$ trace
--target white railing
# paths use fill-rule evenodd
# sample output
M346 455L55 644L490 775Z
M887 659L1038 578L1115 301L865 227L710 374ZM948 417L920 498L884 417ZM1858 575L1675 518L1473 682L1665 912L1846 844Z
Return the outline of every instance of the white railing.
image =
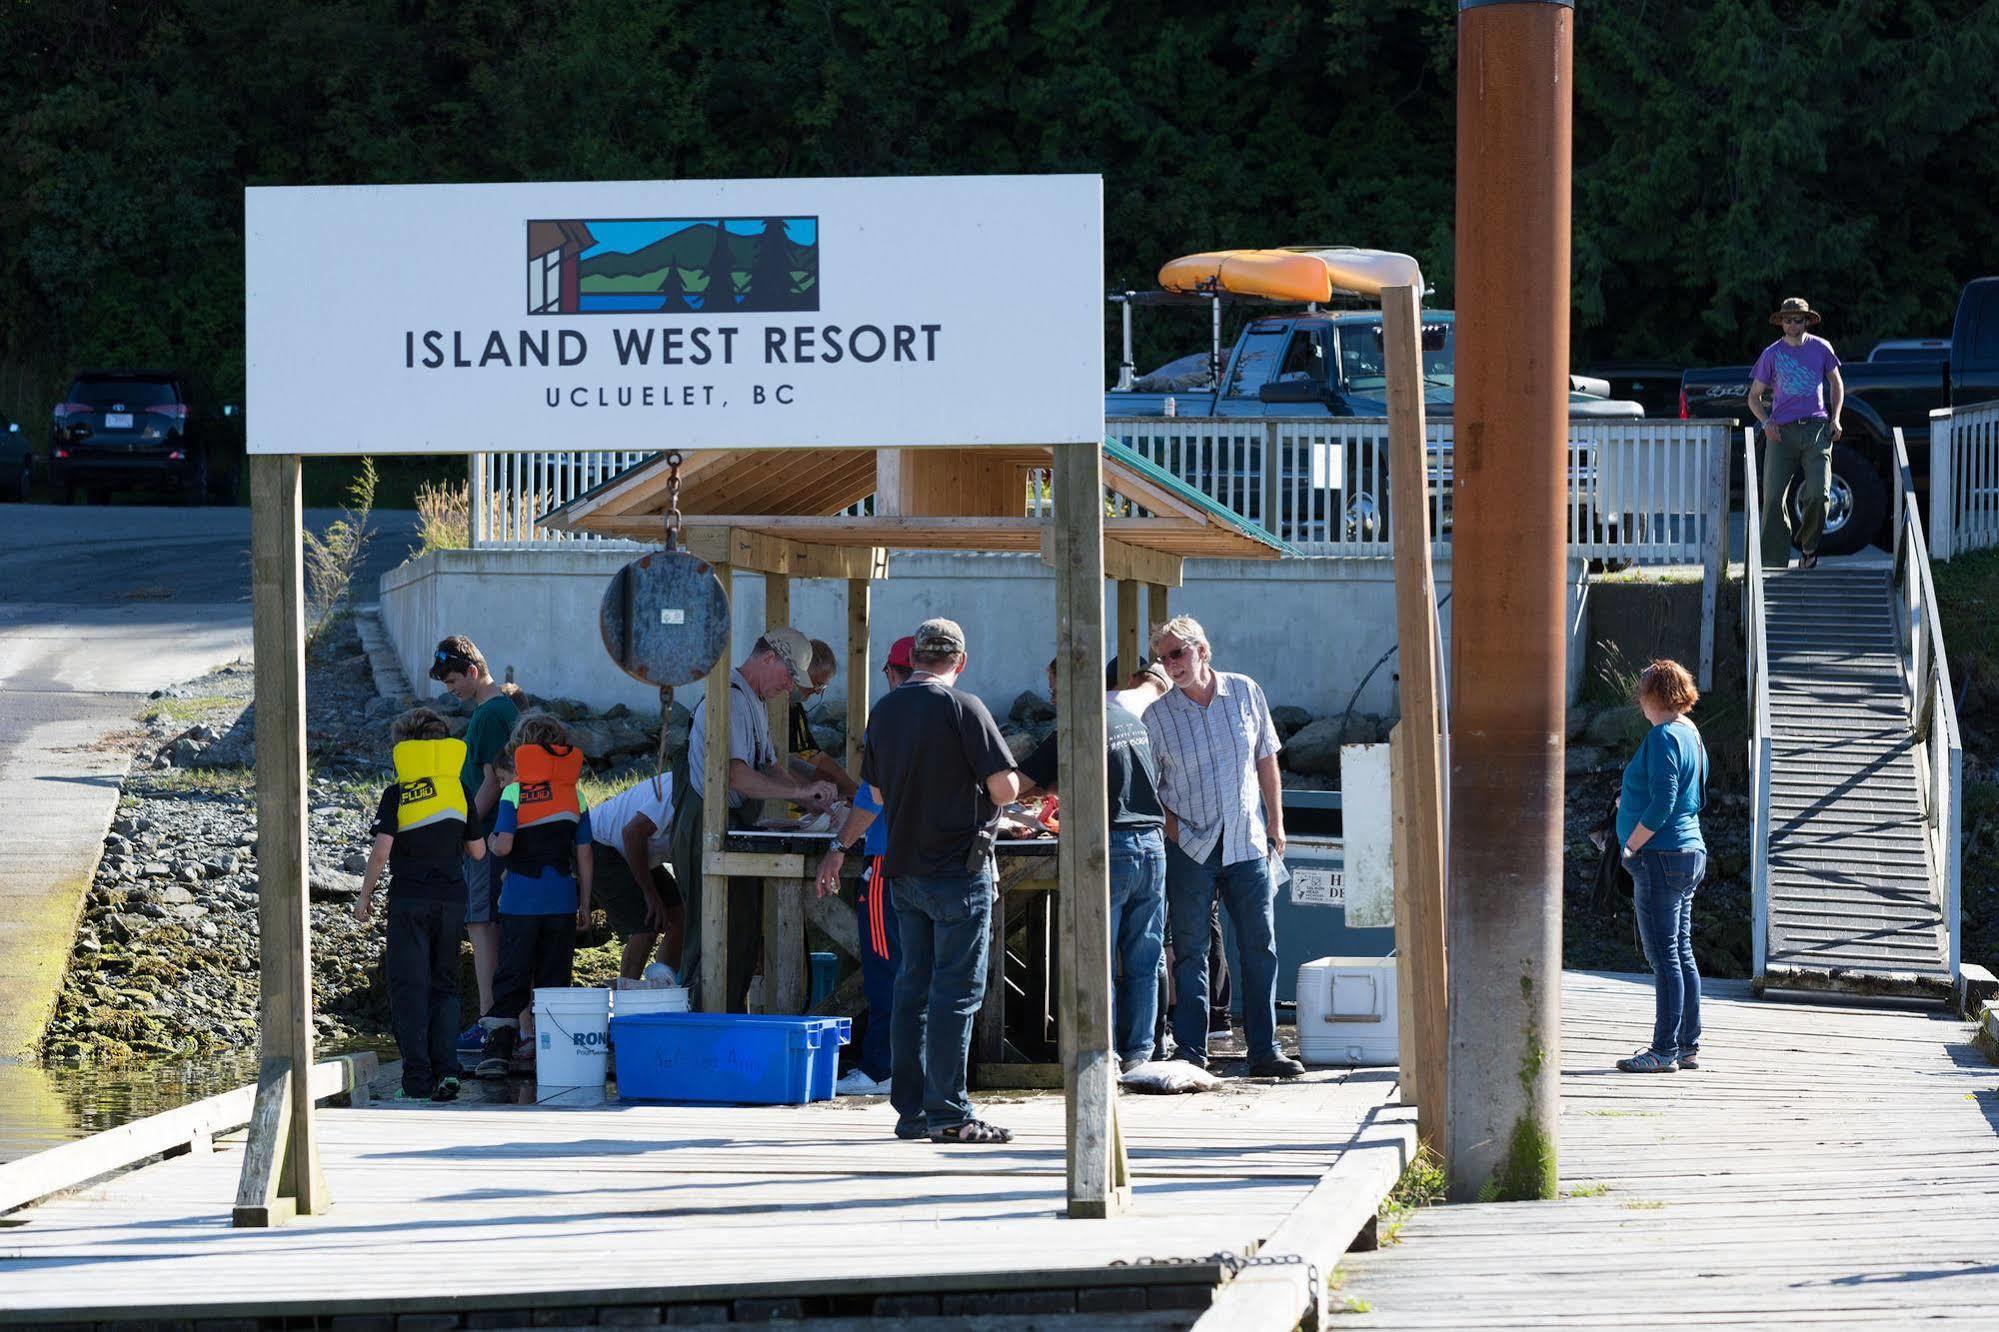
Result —
M1999 401L1932 410L1930 436L1930 547L1935 558L1948 560L1957 554L1999 545Z
M1954 984L1960 975L1962 745L1930 562L1903 433L1899 426L1893 433L1898 498L1894 549L1898 615L1901 619L1905 696L1919 748L1918 756L1933 885L1947 931L1949 971ZM1933 472L1932 495L1938 495Z
M1106 433L1218 503L1311 555L1389 559L1387 422L1377 418L1258 418L1110 418ZM1646 420L1570 423L1569 549L1574 556L1646 564L1709 564L1717 579L1725 529L1727 422ZM550 531L538 525L539 516L653 455L645 450L474 455L471 524L475 546L525 548L604 539ZM1454 423L1440 419L1427 427L1432 528L1437 542L1450 541ZM1027 504L1031 513L1046 494L1030 480ZM866 499L847 512L866 513Z
M1385 418L1109 418L1106 433L1218 502L1311 555L1388 558L1392 550L1387 525L1388 432ZM1726 504L1726 422L1649 420L1571 423L1568 516L1572 555L1653 564L1701 563L1718 551ZM1450 540L1454 423L1443 419L1427 425L1432 528L1437 541Z
M552 548L581 542L613 547L637 547L643 543L542 528L539 517L654 456L657 450L606 450L472 454L469 483L470 541L474 547L502 549Z
M1749 727L1748 765L1752 814L1752 958L1755 977L1762 977L1766 971L1768 924L1768 851L1771 828L1770 792L1772 749L1768 680L1768 657L1763 570L1760 557L1760 495L1755 431L1746 429L1743 434L1744 513L1745 517L1743 613L1745 618Z

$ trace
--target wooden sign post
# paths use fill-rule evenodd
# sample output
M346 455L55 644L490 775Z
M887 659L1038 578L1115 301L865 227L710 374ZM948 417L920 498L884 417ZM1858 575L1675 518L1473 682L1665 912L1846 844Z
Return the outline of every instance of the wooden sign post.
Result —
M257 838L261 981L260 1075L232 1223L240 1227L266 1227L325 1211L329 1202L317 1151L310 1074L314 1060L307 868L305 716L305 656L300 457L267 454L250 456Z
M1063 1066L1068 1150L1068 1213L1072 1218L1108 1217L1129 1205L1129 1178L1115 1111L1119 1069L1111 1038L1107 753L1103 641L1104 619L1103 474L1101 445L1092 441L1053 446L1053 547L1057 608L1058 750L1065 810L1058 853L1060 932L1068 951L1060 983L1060 1053Z

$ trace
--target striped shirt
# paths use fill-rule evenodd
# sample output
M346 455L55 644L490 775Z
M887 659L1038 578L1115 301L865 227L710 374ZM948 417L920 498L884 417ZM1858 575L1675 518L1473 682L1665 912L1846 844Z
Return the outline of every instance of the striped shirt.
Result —
M1149 707L1143 716L1159 771L1158 793L1162 804L1177 818L1176 844L1196 861L1205 861L1219 843L1224 866L1257 859L1269 854L1256 762L1279 752L1280 744L1263 691L1246 675L1216 671L1215 695L1205 707L1175 688Z

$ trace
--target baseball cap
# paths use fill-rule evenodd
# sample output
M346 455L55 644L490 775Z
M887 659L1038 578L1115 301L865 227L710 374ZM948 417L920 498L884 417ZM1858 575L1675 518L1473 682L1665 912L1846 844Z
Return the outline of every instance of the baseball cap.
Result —
M786 667L795 685L808 689L812 687L809 668L811 657L810 641L797 629L787 626L780 626L765 631L761 637L764 644Z
M915 639L911 636L905 636L898 639L891 645L884 665L913 671L913 650Z
M964 632L958 623L947 618L938 617L926 620L919 625L914 636L913 652L929 654L964 654L966 643Z

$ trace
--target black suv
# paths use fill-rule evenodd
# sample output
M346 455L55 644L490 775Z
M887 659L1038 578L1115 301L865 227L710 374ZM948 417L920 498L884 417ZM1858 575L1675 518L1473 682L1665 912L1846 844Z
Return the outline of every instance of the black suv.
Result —
M79 490L100 503L115 488L171 488L187 503L200 505L212 498L234 498L237 455L225 417L205 411L191 392L186 377L172 370L81 371L54 412L47 469L55 502L72 504Z

